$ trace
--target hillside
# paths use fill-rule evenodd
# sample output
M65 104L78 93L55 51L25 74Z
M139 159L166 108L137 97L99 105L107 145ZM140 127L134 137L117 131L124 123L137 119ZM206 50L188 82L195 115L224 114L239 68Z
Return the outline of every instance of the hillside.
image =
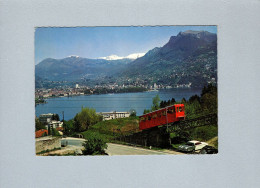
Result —
M181 32L176 36L172 36L167 44L160 48L155 48L151 50L144 56L132 62L127 65L128 68L120 75L126 79L133 78L137 80L144 80L144 84L154 83L161 84L169 84L173 86L177 84L187 84L191 83L193 87L200 87L210 82L216 82L217 78L217 35L203 31L200 32L188 31L186 32Z
M82 133L84 136L85 137L92 134L98 134L105 138L106 139L111 139L115 136L118 136L127 134L135 132L139 130L139 124L138 117L130 117L128 118L124 118L102 121L90 127L89 130L86 131Z
M124 68L126 64L132 61L132 59L109 60L101 59L91 59L72 56L62 59L55 59L49 58L44 60L35 66L35 70L36 76L37 76L43 79L47 79L53 81L77 81L87 79L97 79L112 75Z
M177 87L199 87L201 88L208 83L217 83L217 35L206 31L184 31L186 32L181 32L176 36L172 36L166 44L162 47L157 47L149 51L144 55L136 55L136 59L122 58L115 55L98 59L94 59L82 58L77 56L73 56L62 59L53 59L49 58L42 61L35 67L37 86L43 86L43 80L56 81L81 82L84 85L100 85L110 83L116 83L119 85L135 85L144 87L148 87L156 83L157 85Z

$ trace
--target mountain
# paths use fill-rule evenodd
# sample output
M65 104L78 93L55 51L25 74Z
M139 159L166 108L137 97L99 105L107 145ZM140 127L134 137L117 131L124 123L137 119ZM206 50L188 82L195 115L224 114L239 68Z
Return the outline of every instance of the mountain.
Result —
M76 56L70 56L63 59L56 59L48 58L42 61L36 65L35 70L36 76L43 78L41 79L46 79L54 81L75 81L83 79L94 79L101 78L105 76L113 75L125 67L126 64L132 61L131 59L126 59L112 60L110 61L102 59L92 59L84 58Z
M185 32L181 32L176 36L172 36L168 42L164 46L159 48L157 47L149 51L142 57L128 64L126 69L120 73L119 77L124 77L124 79L135 78L139 80L145 80L144 84L151 82L154 82L158 84L169 84L172 86L191 83L193 87L202 87L209 82L217 80L217 35L206 31L187 31Z
M133 59L133 60L141 57L145 55L145 53L133 53L135 54L131 54L125 57L120 57L116 55L112 55L105 57L99 57L98 59L112 60L127 59Z
M88 85L91 81L94 84L103 84L116 82L119 84L132 84L144 86L150 86L156 83L157 85L178 87L183 85L193 87L202 87L210 82L217 83L217 35L206 31L184 31L186 32L181 32L176 36L172 36L164 46L155 48L149 51L145 54L143 53L131 54L125 57L121 57L114 55L93 59L84 58L73 55L63 59L57 59L47 58L35 66L36 78L41 78L41 80L77 82L81 81ZM41 85L38 79L37 85Z

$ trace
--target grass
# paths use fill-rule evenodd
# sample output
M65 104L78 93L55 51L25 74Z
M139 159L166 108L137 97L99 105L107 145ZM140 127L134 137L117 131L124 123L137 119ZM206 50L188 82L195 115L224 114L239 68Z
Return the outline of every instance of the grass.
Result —
M138 131L139 127L138 117L127 117L129 118L124 118L114 119L110 120L102 121L88 128L90 129L81 133L84 137L85 139L90 136L94 134L98 134L101 137L106 140L112 141L114 138L119 136L124 135Z
M61 148L60 146L59 148L55 148L50 150L49 149L41 151L42 152L35 153L38 154L42 154L53 151L60 150Z

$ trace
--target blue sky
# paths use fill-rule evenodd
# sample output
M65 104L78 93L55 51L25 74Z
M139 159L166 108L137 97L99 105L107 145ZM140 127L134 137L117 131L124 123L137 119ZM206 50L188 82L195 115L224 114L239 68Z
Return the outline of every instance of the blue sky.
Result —
M208 31L213 33L217 33L217 26L147 26L145 27L83 27L57 28L36 28L35 35L35 63L37 64L45 58L53 58L60 59L72 55L76 55L87 58L94 58L107 56L111 55L126 56L133 53L145 53L155 47L160 47L167 43L171 36L176 36L180 31L193 30L199 31L200 30Z

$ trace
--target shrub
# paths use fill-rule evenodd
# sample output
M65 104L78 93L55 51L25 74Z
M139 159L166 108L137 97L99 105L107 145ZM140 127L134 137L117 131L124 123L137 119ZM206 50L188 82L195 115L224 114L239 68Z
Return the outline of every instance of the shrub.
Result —
M89 135L88 135L87 134L86 140L83 145L84 146L83 155L103 155L105 154L105 150L107 147L106 140L99 135L95 133Z
M200 127L196 128L192 131L191 132L192 138L195 139L202 141L206 141L218 135L218 131L217 127L213 126L203 126L205 127Z

